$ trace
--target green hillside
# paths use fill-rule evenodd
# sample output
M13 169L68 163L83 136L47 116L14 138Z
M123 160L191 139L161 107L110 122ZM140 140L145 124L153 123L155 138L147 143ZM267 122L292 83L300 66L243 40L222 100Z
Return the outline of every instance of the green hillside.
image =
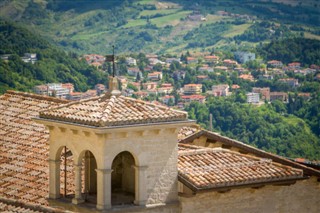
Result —
M320 159L320 140L311 130L306 121L293 115L280 113L277 112L275 104L269 104L258 107L248 104L242 104L236 100L236 96L231 97L213 98L208 99L205 104L201 104L194 102L190 104L187 108L190 117L197 120L199 124L206 128L210 127L209 126L208 114L212 113L213 117L212 125L215 131L221 132L224 135L252 145L261 149L287 157L295 158L303 156L310 159ZM319 110L306 107L305 110L319 115ZM320 102L316 100L313 103L317 104ZM287 107L283 106L284 110Z
M4 93L8 89L13 89L21 91L31 91L34 86L44 83L61 82L61 83L70 82L74 84L77 91L84 91L90 88L95 84L100 83L106 83L107 76L93 68L88 66L84 61L80 61L77 55L73 53L66 53L58 48L55 47L42 38L34 34L25 28L7 21L0 20L0 55L6 54L10 54L8 60L0 60L0 93ZM25 53L36 53L38 60L35 64L23 62L21 58Z
M280 3L276 1L238 1L234 0L224 1L220 0L212 1L200 0L196 2L192 2L185 0L171 0L167 1L153 0L135 0L101 1L97 0L79 1L31 0L24 0L18 1L13 0L0 2L0 17L26 24L29 28L45 37L51 41L60 45L66 50L81 53L97 53L104 54L111 51L111 46L116 45L116 52L129 52L178 53L195 50L210 51L213 47L220 48L239 49L237 48L249 49L258 44L268 42L275 39L284 38L304 37L316 39L320 39L320 15L318 11L318 1L314 0L306 2L291 1ZM228 15L221 15L219 11L226 12ZM201 20L201 16L206 19Z

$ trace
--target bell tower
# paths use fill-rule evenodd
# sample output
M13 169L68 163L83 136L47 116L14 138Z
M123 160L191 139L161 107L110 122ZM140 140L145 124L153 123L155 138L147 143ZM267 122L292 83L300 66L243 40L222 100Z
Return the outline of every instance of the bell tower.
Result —
M115 78L111 78L112 88L111 93L100 97L67 104L56 108L41 112L36 121L45 125L50 130L49 149L49 198L54 199L60 198L60 158L63 148L66 147L73 153L74 184L74 193L73 204L85 203L83 186L96 192L96 209L105 210L117 205L129 204L148 207L160 204L173 203L178 201L177 179L178 174L177 167L177 133L181 127L191 125L195 122L188 120L186 112L181 111L122 96L118 92L115 86ZM84 158L92 160L82 163Z

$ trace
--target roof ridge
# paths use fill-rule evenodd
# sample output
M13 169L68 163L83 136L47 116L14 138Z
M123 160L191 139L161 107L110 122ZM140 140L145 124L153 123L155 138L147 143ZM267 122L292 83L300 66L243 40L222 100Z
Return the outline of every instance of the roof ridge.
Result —
M108 118L111 113L116 101L116 99L118 99L116 96L111 96L110 99L106 99L103 101L109 100L105 106L103 110L103 113L101 117L100 118L101 120L99 125L103 126L107 121ZM120 98L122 96L118 97Z
M42 95L31 93L24 92L11 90L7 90L3 95L9 94L13 95L17 95L26 97L35 98L41 100L50 101L58 103L67 103L71 102L69 100L61 99L54 97L53 97Z

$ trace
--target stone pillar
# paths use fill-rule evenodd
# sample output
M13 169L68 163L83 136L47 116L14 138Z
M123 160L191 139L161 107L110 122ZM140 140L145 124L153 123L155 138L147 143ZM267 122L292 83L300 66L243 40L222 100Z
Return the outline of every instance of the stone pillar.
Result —
M60 160L53 160L49 159L49 198L53 199L57 199L60 198Z
M96 208L99 210L104 210L109 209L112 207L111 202L111 174L113 170L111 169L96 169L97 175L97 204Z
M84 202L83 198L82 200L81 189L81 185L82 187L81 180L81 170L82 165L74 165L75 173L75 198L72 199L72 203L75 204L79 204Z
M146 205L147 197L147 186L146 188L147 183L146 176L146 172L147 166L133 166L135 170L135 199L134 203L137 205L143 206Z

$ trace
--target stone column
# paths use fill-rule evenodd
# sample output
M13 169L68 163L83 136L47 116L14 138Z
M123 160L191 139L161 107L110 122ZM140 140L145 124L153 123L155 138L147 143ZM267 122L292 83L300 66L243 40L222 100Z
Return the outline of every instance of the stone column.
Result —
M53 199L57 199L60 198L60 160L53 160L49 159L49 198Z
M135 170L135 199L134 203L137 205L143 206L146 205L147 197L147 188L146 171L148 167L146 166L133 166Z
M83 198L82 200L81 189L81 175L82 165L74 165L75 173L75 198L72 199L72 203L75 204L79 204L84 202Z
M113 170L111 169L96 169L97 175L97 205L96 207L98 210L102 210L111 209L112 205L111 204L111 174Z

